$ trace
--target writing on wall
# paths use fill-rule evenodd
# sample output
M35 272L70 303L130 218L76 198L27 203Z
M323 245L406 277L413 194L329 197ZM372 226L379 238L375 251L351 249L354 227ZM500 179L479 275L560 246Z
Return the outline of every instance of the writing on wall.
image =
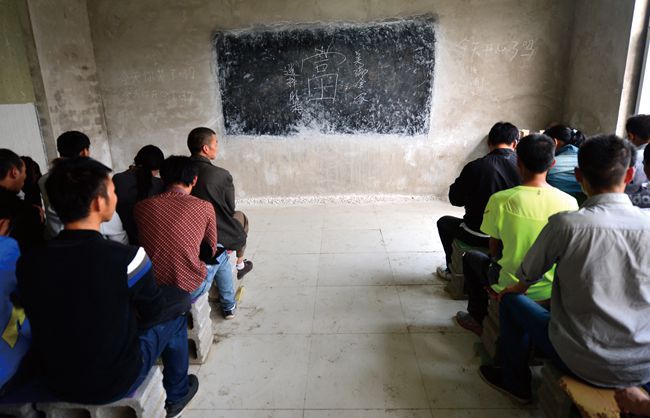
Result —
M264 30L254 30L218 33L215 39L218 74L226 133L233 135L290 135L305 127L318 130L324 133L369 133L414 135L428 133L435 60L435 38L433 22L425 18L373 24L357 25L344 24Z

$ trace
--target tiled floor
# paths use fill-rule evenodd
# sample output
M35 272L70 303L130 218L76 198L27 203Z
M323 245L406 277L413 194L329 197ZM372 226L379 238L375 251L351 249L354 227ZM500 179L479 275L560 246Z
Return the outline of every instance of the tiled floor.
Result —
M542 416L537 409L521 409L483 383L477 375L479 360L472 347L478 339L453 323L452 317L465 303L450 300L443 290L443 283L431 274L444 259L434 220L445 214L461 215L457 208L438 202L413 202L400 204L352 205L324 205L301 207L266 207L242 208L250 217L248 255L255 263L255 269L245 279L245 290L237 318L226 322L214 315L215 343L206 364L193 368L201 380L199 393L184 416L188 418L229 417L241 418L282 417L292 418L465 417L501 418Z

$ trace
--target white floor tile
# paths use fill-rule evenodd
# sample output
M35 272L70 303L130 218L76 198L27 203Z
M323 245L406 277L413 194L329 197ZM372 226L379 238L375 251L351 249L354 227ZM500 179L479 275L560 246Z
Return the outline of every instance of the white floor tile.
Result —
M259 287L252 285L247 286L238 307L235 318L231 320L225 320L220 317L220 313L215 308L213 316L213 332L218 335L251 334L307 334L311 332L316 294L316 287Z
M443 251L442 244L440 243L437 231L431 228L422 227L418 229L394 229L382 228L381 232L388 252L422 252Z
M309 363L309 380L307 388L305 409L323 409L342 408L346 409L383 408L426 408L428 405L419 370L410 341L407 336L395 334L357 334L353 335L314 335Z
M391 252L389 254L390 263L395 283L400 285L405 284L445 284L440 279L435 276L436 267L445 264L445 257L444 252L439 251L433 252Z
M397 291L394 286L348 286L344 287L318 287L313 328L313 333L362 333L366 332L381 333L406 332L407 330Z
M305 410L304 414L304 418L382 418L386 417L391 418L431 418L431 413L429 409L391 409L375 410L371 409L357 410L340 410Z
M393 275L390 266L388 255L383 251L379 253L356 253L334 254L324 254L320 256L318 271L318 286L324 286L386 285L394 284Z
M200 391L191 404L192 409L303 409L307 374L308 355L311 337L298 335L233 335L216 343L207 362L203 364L199 373Z
M284 253L279 248L280 252L260 252L255 255L254 262L254 270L246 276L246 284L252 287L288 287L303 286L308 287L317 285L320 254L292 254Z
M326 254L333 253L368 253L385 252L384 244L381 233L379 229L351 229L349 230L324 230L322 233L322 253Z
M461 310L466 311L466 301L457 301L450 299L444 291L442 285L414 285L412 286L401 286L397 288L409 332L414 333L429 333L433 332L456 333L460 333L464 334L468 332L456 324L453 318L457 312Z
M260 239L256 254L265 253L273 253L284 252L287 254L316 254L321 252L321 241L322 229L315 229L313 230L289 230L281 231L271 230L264 232Z
M192 410L190 409L183 412L183 418L303 418L303 410L219 410L208 409L196 410Z

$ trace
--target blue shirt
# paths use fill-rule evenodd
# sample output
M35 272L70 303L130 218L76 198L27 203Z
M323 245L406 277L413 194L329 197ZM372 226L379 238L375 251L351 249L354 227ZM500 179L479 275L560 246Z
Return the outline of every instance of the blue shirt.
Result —
M578 164L577 157L578 151L578 147L571 145L565 145L556 152L555 160L555 164L549 171L547 175L547 182L552 186L574 196L582 192L580 185L575 178L574 169Z
M16 266L20 253L17 241L8 237L0 236L0 388L16 373L22 359L28 350L31 342L31 330L22 308L15 308L10 298L11 294L15 291L17 285L15 272Z

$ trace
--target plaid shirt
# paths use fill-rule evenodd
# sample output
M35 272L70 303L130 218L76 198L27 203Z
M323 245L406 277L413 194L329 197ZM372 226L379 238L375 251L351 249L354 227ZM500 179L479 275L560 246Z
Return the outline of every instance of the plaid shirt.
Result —
M198 198L192 196L177 188L173 188L157 196L143 200L135 205L134 216L138 230L139 242L144 248L152 260L156 279L159 284L174 285L188 292L195 291L207 276L206 264L199 259L201 243L204 242L210 246L213 255L216 251L217 235L215 211L211 204Z

